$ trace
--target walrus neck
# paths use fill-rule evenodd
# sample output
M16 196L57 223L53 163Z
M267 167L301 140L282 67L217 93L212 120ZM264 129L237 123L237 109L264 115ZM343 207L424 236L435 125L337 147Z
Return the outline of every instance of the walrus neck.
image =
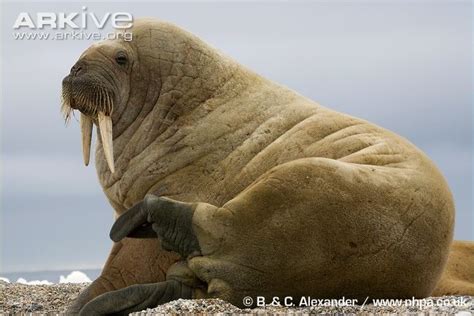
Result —
M157 29L134 30L134 37L138 46L136 50L138 61L131 73L131 93L126 105L117 111L112 118L114 122L114 138L120 138L122 134L139 129L141 125L152 117L153 128L149 130L157 136L176 121L178 117L188 114L218 93L219 89L241 68L232 60L222 54L194 35L167 22L160 22Z
M187 120L195 122L224 102L207 102L212 99L220 96L220 92L224 86L232 85L235 93L242 88L238 82L244 71L232 60L222 55L201 42L187 41L183 45L178 53L174 54L167 53L166 49L156 49L160 52L153 56L153 60L146 60L151 56L142 56L140 68L133 72L140 74L140 78L132 78L131 84L134 89L139 89L142 93L131 94L122 112L118 111L113 116L114 153L116 164L116 173L111 176L103 159L97 159L97 167L100 179L108 178L103 183L118 179L129 164L130 160L139 155L151 144L157 141L165 131L181 129ZM98 155L103 155L99 149Z

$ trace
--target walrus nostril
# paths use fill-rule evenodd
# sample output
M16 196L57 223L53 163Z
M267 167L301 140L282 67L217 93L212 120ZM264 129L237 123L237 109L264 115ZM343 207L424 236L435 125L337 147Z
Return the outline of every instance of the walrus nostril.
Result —
M71 75L76 76L80 74L83 70L83 68L81 64L77 63L71 68L70 73Z

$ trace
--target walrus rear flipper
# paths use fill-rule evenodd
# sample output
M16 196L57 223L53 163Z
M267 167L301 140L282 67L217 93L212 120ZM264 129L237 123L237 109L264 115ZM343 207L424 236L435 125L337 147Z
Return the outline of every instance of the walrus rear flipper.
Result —
M433 296L456 295L474 295L474 242L466 241L454 241L451 246L447 263L441 278L432 294Z
M174 280L167 281L153 284L142 284L130 286L123 289L105 293L99 296L88 303L82 308L79 314L81 316L85 315L90 316L111 314L118 315L127 315L133 312L139 311L172 301L181 298L187 299L192 298L192 289L184 284Z

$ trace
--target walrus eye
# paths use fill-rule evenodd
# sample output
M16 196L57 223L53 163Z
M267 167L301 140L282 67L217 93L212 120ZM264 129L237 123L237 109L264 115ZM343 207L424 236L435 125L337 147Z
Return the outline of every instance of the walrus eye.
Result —
M124 52L118 52L115 58L115 61L120 65L124 65L126 64L128 60L127 57Z

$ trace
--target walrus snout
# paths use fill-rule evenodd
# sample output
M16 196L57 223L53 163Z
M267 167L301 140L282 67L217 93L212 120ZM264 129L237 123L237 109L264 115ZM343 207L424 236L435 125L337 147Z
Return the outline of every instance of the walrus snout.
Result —
M64 78L62 82L63 113L68 120L71 110L77 110L84 114L93 118L97 118L99 112L102 112L106 115L110 116L113 110L113 106L116 102L116 96L113 89L109 88L108 84L104 84L104 79L92 74L85 72L83 66L78 66L78 69L74 66L71 70L71 73Z
M111 172L114 173L113 138L113 126L112 118L113 112L117 113L116 117L118 120L130 96L130 89L129 80L135 55L132 46L121 41L105 40L94 44L80 55L78 59L70 69L69 74L62 80L62 111L67 123L73 111L77 110L81 112L81 127L84 163L88 165L89 161L92 129L94 124L99 128L101 142L103 147L105 159Z
M99 112L103 112L106 115L110 116L112 112L115 101L114 85L108 80L107 75L100 68L94 60L86 60L86 58L80 58L71 68L69 74L62 80L62 88L63 106L70 107L62 110L79 110L80 112L93 118L97 118ZM64 115L70 114L69 111Z

